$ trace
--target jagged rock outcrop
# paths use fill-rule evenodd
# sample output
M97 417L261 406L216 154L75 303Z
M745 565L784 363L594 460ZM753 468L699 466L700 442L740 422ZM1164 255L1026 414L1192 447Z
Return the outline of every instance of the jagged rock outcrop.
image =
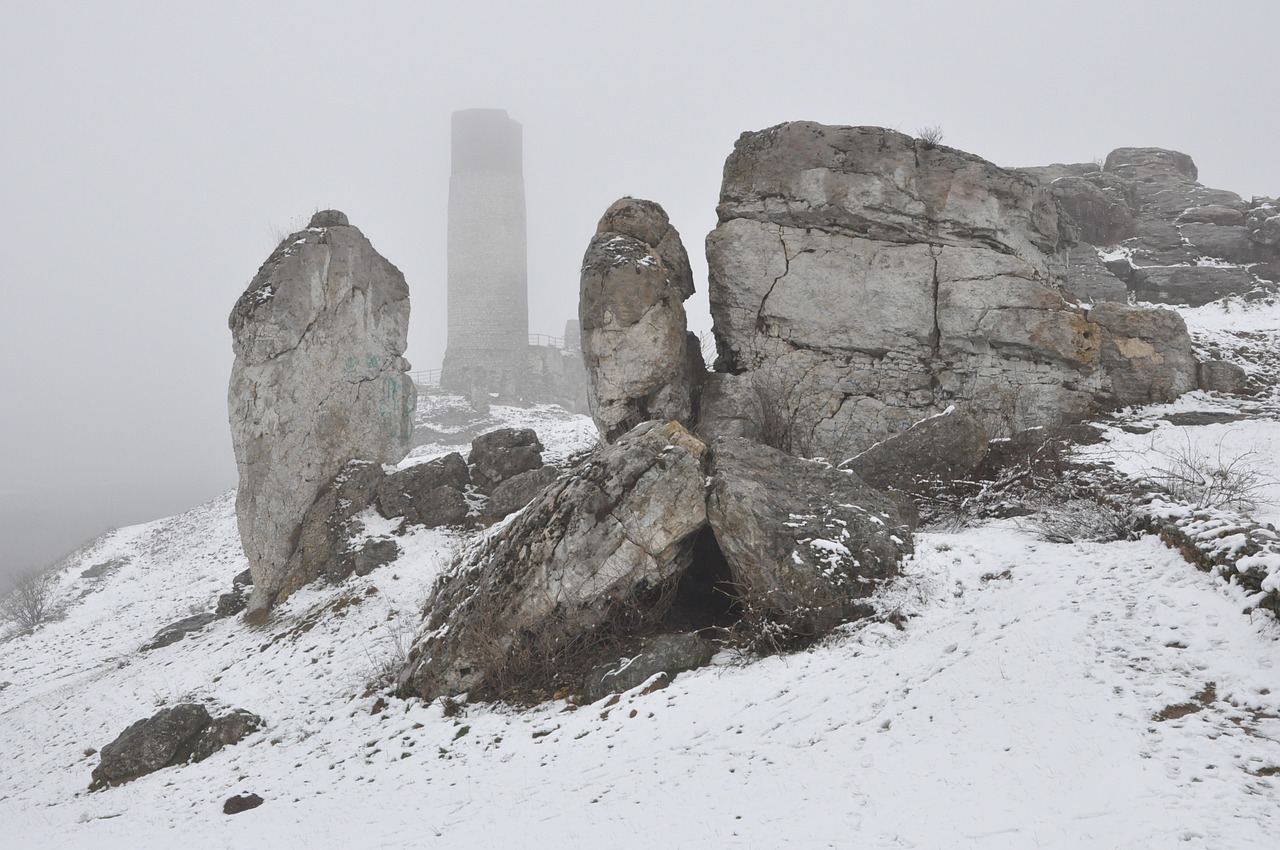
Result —
M772 623L780 640L822 635L841 622L867 613L863 599L882 583L896 575L903 555L911 552L911 533L891 499L868 486L852 472L836 470L826 464L800 459L744 438L728 437L715 440L710 453L707 517L727 564L738 601L752 616Z
M321 490L352 458L384 463L400 461L409 446L416 393L404 361L409 311L408 290L403 277L339 211L316 212L306 229L288 236L267 259L235 306L230 317L235 357L228 395L231 429L240 481L237 497L237 514L243 546L255 578L248 616L261 617L276 598L299 540L303 516Z
M614 203L604 214L584 257L581 273L579 312L582 354L588 377L588 397L591 414L606 441L611 442L641 422L652 420L691 422L693 387L702 362L690 358L683 302L695 291L688 258L679 236L661 207L654 202L625 198Z
M1101 355L1105 329L1059 294L1061 258L1076 234L1052 194L1027 175L1007 171L971 154L921 142L890 130L796 122L741 136L725 166L718 227L707 238L711 306L718 351L717 370L703 390L698 427L703 437L741 433L797 453L847 457L958 401L995 435L1075 420L1103 405L1136 402L1127 379L1131 366ZM1194 383L1193 369L1168 389ZM1149 320L1161 329L1169 320L1154 316Z
M648 422L599 451L543 493L515 519L462 552L445 581L434 590L426 615L426 634L415 647L400 680L401 689L428 699L466 691L476 694L499 694L514 681L545 677L558 662L616 617L643 619L648 597L675 579L688 553L682 543L707 521L701 456L706 446L679 425Z
M239 708L217 718L212 718L204 705L196 703L179 703L133 724L101 749L99 765L92 771L90 790L97 790L127 782L157 770L191 761L201 761L225 746L236 743L263 726L262 718Z
M1130 291L1140 300L1198 306L1228 295L1275 291L1280 259L1280 212L1267 197L1246 202L1233 192L1205 187L1198 182L1198 170L1189 155L1159 148L1121 148L1112 152L1103 164L1058 165L1020 170L1048 187L1079 232L1080 246L1072 252L1064 287L1083 299L1124 301ZM1094 264L1084 259L1082 252L1107 250L1106 271L1127 289L1119 293Z
M713 450L678 423L646 422L594 453L536 497L518 516L461 552L426 604L425 626L400 677L400 692L428 699L465 692L482 697L580 687L589 670L602 674L586 690L632 686L597 663L658 646L650 662L667 673L699 641L635 645L654 630L690 632L742 622L777 644L817 637L846 619L871 613L863 598L896 572L902 555L911 551L911 533L891 499L864 484L856 475L743 439L720 439Z

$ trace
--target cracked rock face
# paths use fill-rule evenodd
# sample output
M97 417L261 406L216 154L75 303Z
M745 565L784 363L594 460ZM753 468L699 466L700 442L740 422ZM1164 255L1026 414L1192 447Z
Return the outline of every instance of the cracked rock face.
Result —
M428 603L425 633L419 640L400 679L401 690L430 700L446 693L501 694L505 676L533 680L547 671L530 665L553 666L561 654L624 611L643 617L646 595L674 579L687 561L689 548L683 543L707 521L701 457L707 447L678 424L642 423L545 490L513 520L461 552Z
M588 397L591 414L606 441L611 442L641 422L652 420L690 422L692 388L699 365L690 356L683 303L694 290L688 258L679 236L659 204L626 197L614 203L603 216L585 254L581 272L579 313L583 359L588 376Z
M703 393L698 425L703 436L745 435L806 455L847 456L958 403L996 435L1076 420L1103 402L1126 404L1125 387L1115 387L1099 346L1106 331L1061 297L1057 269L1075 233L1050 192L1029 175L1004 170L976 156L875 127L838 127L798 121L741 136L725 165L718 226L707 238L710 299L718 352L717 369ZM1164 381L1169 387L1194 386L1193 369ZM1167 363L1131 346L1146 363Z
M255 581L248 615L259 616L275 601L298 543L303 516L322 488L353 458L389 464L403 459L409 445L416 394L404 361L409 313L408 289L403 277L339 211L318 211L307 228L286 238L267 259L229 316L235 357L228 394L229 416L240 482L237 497L237 516L243 545Z

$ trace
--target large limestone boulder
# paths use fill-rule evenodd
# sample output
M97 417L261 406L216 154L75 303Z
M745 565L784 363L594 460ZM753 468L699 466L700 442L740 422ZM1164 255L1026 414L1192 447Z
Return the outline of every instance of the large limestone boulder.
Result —
M882 583L897 575L902 557L911 551L911 534L892 499L864 484L854 473L798 458L744 438L727 437L716 440L710 454L707 518L728 564L739 602L748 616L772 625L779 641L817 637L844 621L867 613L863 600Z
M703 389L698 428L704 437L744 433L796 454L848 457L960 401L993 436L1076 420L1105 403L1129 403L1109 380L1099 347L1100 328L1061 295L1063 258L1075 233L1051 191L1029 175L1004 170L976 156L875 127L838 127L798 121L741 136L725 165L718 226L707 238L711 307L718 350L717 372Z
M321 490L352 458L391 464L403 458L409 446L416 393L404 358L409 314L408 288L400 271L378 253L341 212L317 212L306 229L288 236L263 264L229 316L235 356L228 397L230 423L240 482L236 507L242 543L255 579L248 616L263 617L285 581L289 561L298 545L303 516Z
M1184 320L1175 311L1164 309L1147 309L1112 303L1102 303L1089 310L1089 322L1097 326L1100 360L1107 382L1102 394L1118 406L1168 401L1197 388L1197 366Z
M706 445L676 423L646 422L591 456L569 475L549 487L516 518L462 552L427 604L425 633L414 648L400 680L401 691L430 699L447 694L501 695L514 685L546 684L562 662L606 637L599 630L622 621L637 624L658 613L650 610L663 589L675 581L690 552L686 540L707 521L701 457Z
M1257 244L1270 247L1280 245L1280 202L1272 198L1261 197L1253 199L1245 220L1250 239Z
M581 273L579 312L582 356L588 376L588 397L591 414L606 441L611 442L641 422L651 420L691 422L692 388L699 365L690 359L683 303L694 290L688 258L679 236L661 207L654 202L625 198L614 203L603 216L584 257Z

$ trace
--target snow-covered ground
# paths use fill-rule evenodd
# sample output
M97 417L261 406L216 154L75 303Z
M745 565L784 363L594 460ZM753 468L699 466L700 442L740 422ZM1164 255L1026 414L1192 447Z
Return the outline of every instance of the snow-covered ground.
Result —
M1273 848L1280 845L1280 625L1263 615L1245 616L1243 592L1193 568L1151 536L1132 542L1049 544L1009 522L917 537L917 554L877 604L908 615L901 629L887 623L853 624L809 651L751 662L726 651L708 668L680 675L665 689L580 708L559 701L530 710L476 704L449 718L440 705L390 699L379 713L370 687L413 629L424 594L460 539L455 532L423 531L402 539L403 557L367 576L296 593L267 625L251 629L234 617L149 654L137 650L161 626L208 607L245 566L235 529L233 496L229 494L184 515L111 533L78 558L62 576L62 592L74 599L65 618L0 647L0 848L476 847L560 847ZM86 791L98 748L164 704L190 699L255 711L268 727L201 763L166 769L103 793ZM1276 423L1264 417L1216 426L1159 425L1142 435L1110 427L1110 452L1124 454L1128 437L1260 442L1259 467L1280 479ZM587 420L543 410L536 426L551 455L569 457L591 442ZM221 802L242 791L260 794L263 806L229 818ZM457 447L442 429L442 439L418 453L420 459ZM1126 422L1162 421L1160 410L1132 411ZM1179 403L1183 412L1222 403L1204 396ZM522 412L494 407L504 424L522 424ZM116 565L99 579L80 575L100 563Z

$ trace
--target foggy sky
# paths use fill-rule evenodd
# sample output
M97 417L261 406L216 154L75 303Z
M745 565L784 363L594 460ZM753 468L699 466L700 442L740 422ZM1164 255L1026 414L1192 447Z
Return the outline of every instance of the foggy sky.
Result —
M531 331L559 336L576 309L577 268L600 213L622 194L659 201L685 239L701 291L688 303L695 331L708 327L702 240L713 225L722 164L739 133L794 119L887 126L909 133L939 124L944 142L1007 166L1090 161L1119 146L1156 145L1191 153L1204 184L1241 193L1280 195L1280 110L1272 98L1280 6L1273 0L1089 0L1067 4L1001 0L918 2L599 2L496 3L164 2L5 3L0 36L0 213L3 423L0 427L0 573L39 564L105 528L175 514L236 484L224 395L233 357L226 315L281 233L303 225L314 208L340 208L406 276L413 294L409 357L415 368L438 368L443 355L450 113L467 107L503 108L524 127Z

